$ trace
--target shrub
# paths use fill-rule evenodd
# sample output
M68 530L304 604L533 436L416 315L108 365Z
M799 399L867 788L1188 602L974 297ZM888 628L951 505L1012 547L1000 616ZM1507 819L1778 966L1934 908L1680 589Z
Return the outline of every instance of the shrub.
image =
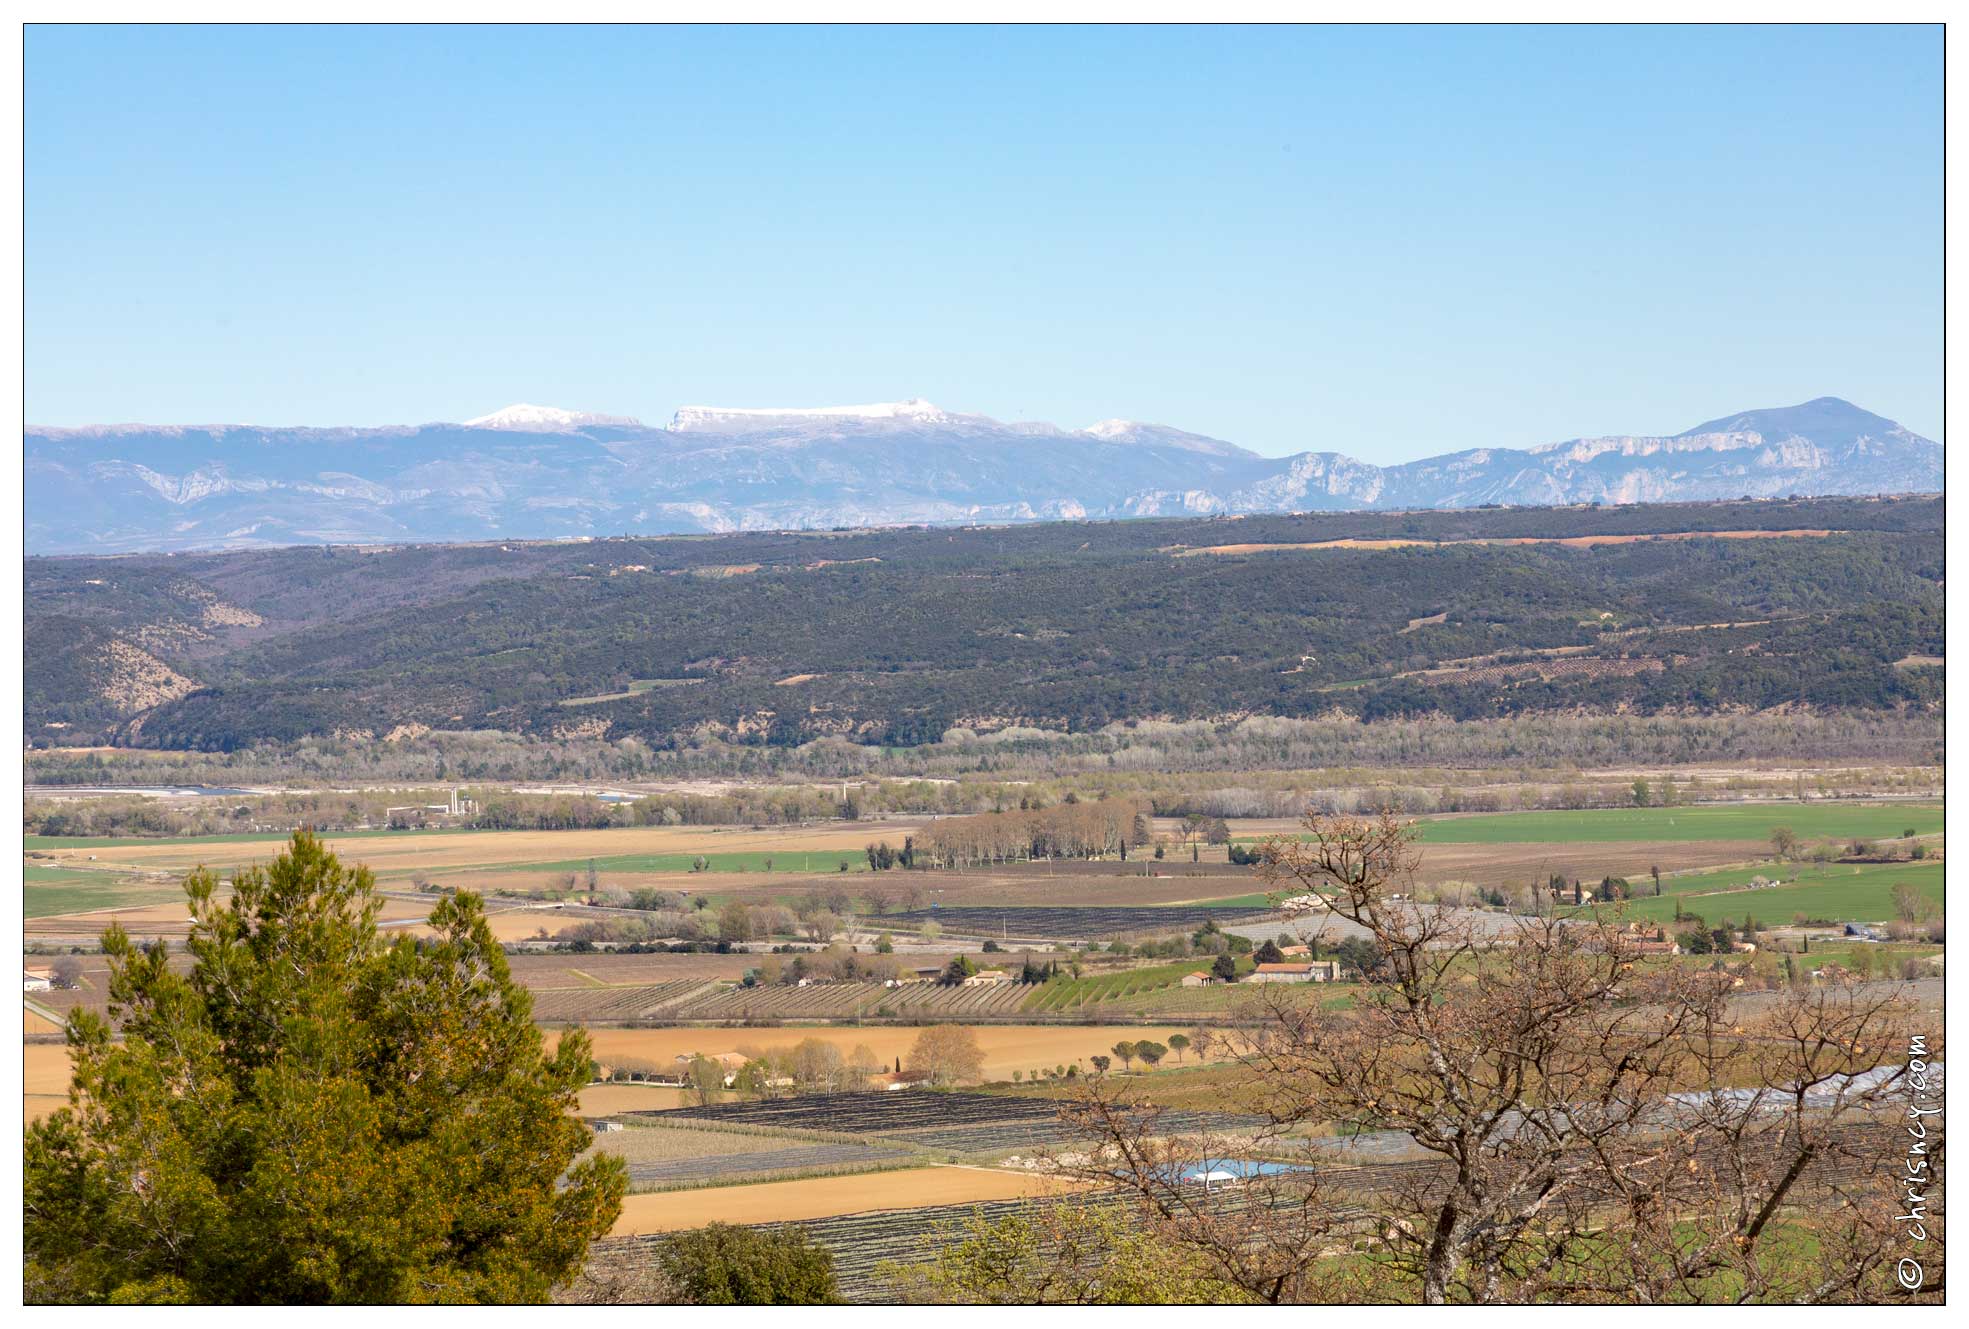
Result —
M837 1304L841 1301L830 1250L814 1241L802 1227L769 1231L718 1223L670 1237L659 1250L659 1265L690 1305L808 1305Z

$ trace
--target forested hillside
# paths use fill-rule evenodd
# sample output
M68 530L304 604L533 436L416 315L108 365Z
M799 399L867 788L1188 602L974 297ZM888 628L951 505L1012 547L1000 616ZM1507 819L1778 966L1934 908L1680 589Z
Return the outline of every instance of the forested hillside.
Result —
M438 546L307 548L219 555L36 559L27 562L27 736L41 746L99 742L214 749L312 734L373 735L476 727L676 743L699 731L781 746L828 734L906 746L956 727L1089 729L1115 720L1252 714L1471 717L1554 711L1940 707L1943 642L1942 504L1938 498L1399 513Z

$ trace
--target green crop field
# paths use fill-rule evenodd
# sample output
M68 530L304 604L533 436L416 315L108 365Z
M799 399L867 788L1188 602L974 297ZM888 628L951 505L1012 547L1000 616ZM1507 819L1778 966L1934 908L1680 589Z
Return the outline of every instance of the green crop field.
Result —
M1271 905L1271 898L1266 892L1256 892L1242 895L1190 902L1200 906L1219 907L1266 908Z
M136 882L122 874L100 871L75 871L31 865L24 866L23 881L24 917L35 918L83 911L166 901L181 897L181 892L176 886Z
M269 843L284 843L292 838L292 832L269 832L200 836L162 837L139 836L111 837L56 836L24 835L24 849L33 850L115 847L137 845L152 846ZM329 832L325 838L336 840L390 837L420 837L438 835L491 835L503 832L466 827L450 827L407 830L377 829Z
M1258 998L1261 990L1247 983L1191 988L1167 986L1107 1002L1107 1008L1144 1016L1181 1020L1224 1015ZM1353 983L1267 986L1262 992L1266 999L1285 997L1304 1003L1318 1002L1322 1009L1333 1010L1352 1007L1358 987Z
M1715 926L1727 919L1740 923L1748 914L1765 926L1789 924L1797 914L1814 920L1878 922L1894 918L1892 891L1897 884L1909 884L1940 906L1944 898L1944 867L1938 863L1804 866L1786 864L1757 869L1739 869L1664 878L1662 896L1647 895L1624 902L1625 916L1666 923L1673 919L1677 906ZM1756 891L1735 889L1756 874L1782 879L1785 885ZM1652 891L1651 881L1632 881L1636 890Z
M1943 831L1943 806L1936 802L1876 803L1784 803L1741 805L1519 812L1419 819L1423 844L1449 844L1767 840L1775 827L1788 827L1800 838L1889 839L1910 828L1923 835ZM1239 843L1256 843L1264 837L1238 837Z
M1215 957L1200 957L1183 962L1127 969L1112 973L1078 978L1057 978L1038 987L1023 1008L1034 1011L1068 1011L1083 1007L1122 1003L1124 999L1177 986L1184 975L1200 969L1207 971ZM1248 972L1252 964L1248 957L1239 957L1240 972Z
M1924 835L1944 829L1940 803L1781 803L1771 804L1510 813L1423 820L1420 834L1424 844L1739 840L1766 841L1775 827L1788 827L1802 840L1829 837L1879 839L1897 837L1909 827Z

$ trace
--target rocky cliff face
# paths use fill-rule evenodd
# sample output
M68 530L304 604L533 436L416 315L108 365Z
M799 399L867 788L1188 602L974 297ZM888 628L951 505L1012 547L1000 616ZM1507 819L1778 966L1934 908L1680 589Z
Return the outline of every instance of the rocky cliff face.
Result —
M1477 449L1383 468L1326 450L1269 459L1222 441L1165 426L1110 420L1080 431L950 412L919 400L854 407L776 410L687 407L661 429L624 418L521 404L467 423L366 429L158 426L28 429L24 443L29 553L156 551L319 543L389 543L885 525L1013 522L1226 513L1644 501L1936 491L1942 487L1942 447L1842 400L1824 399L1715 420L1677 436L1580 439L1522 449Z

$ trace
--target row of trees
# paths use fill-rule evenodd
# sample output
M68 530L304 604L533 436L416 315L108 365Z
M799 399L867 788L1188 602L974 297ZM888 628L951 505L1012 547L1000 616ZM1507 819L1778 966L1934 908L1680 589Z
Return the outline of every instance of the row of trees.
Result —
M1179 1061L1192 1044L1190 1036L1178 1033L1170 1035L1167 1044L1146 1039L1134 1041L1122 1040L1111 1048L1112 1057L1096 1056L1090 1060L1097 1072L1105 1074L1116 1060L1120 1061L1125 1069L1132 1069L1134 1062L1139 1061L1152 1069L1171 1053L1175 1053Z
M701 1105L721 1101L728 1093L746 1099L770 1099L810 1093L855 1092L869 1089L874 1078L892 1070L865 1044L856 1044L845 1054L837 1044L811 1036L789 1047L740 1046L736 1052L746 1060L735 1070L709 1057L698 1055L686 1065L685 1085L693 1100ZM959 1025L939 1025L923 1028L894 1069L904 1077L942 1087L974 1083L983 1077L984 1054L974 1029Z
M1149 806L1145 801L1132 799L1075 800L1050 807L992 813L935 822L917 835L913 848L914 861L930 866L949 867L1051 858L1098 858L1125 855L1126 849L1149 841Z
M1849 763L1811 776L1746 772L1683 786L1691 801L1716 795L1822 797L1871 792L1918 792L1936 787L1941 735L1939 718L1926 713L1795 709L1783 712L1670 715L1559 715L1452 722L1438 718L1362 721L1258 715L1236 722L1128 720L1088 730L948 731L932 745L891 749L828 736L791 750L731 744L710 736L660 747L632 736L613 740L450 729L384 743L312 736L212 752L27 750L24 760L30 784L383 785L406 787L448 780L486 789L545 779L618 782L691 778L864 780L854 794L863 811L959 814L1003 808L1022 788L1057 800L1072 788L1085 797L1148 797L1159 815L1293 816L1314 805L1330 813L1391 805L1414 813L1617 806L1631 800L1627 784L1587 774L1606 769L1811 760ZM337 828L345 823L320 808L304 824ZM66 806L30 799L30 817ZM124 800L122 816L137 816L139 806L157 800ZM211 815L204 807L167 810Z
M426 783L438 800L445 767L471 770L460 777L483 810L474 825L564 828L640 825L773 825L839 818L846 809L837 786L781 784L781 775L867 775L849 798L859 815L965 815L1066 799L1142 799L1161 817L1278 817L1316 807L1333 814L1386 807L1412 814L1616 807L1634 803L1632 785L1591 776L1596 767L1796 758L1847 759L1861 764L1812 776L1738 774L1724 779L1669 782L1676 803L1751 796L1813 798L1937 789L1940 724L1918 713L1834 713L1665 717L1566 717L1468 722L1251 719L1234 724L1139 722L1078 734L1040 732L1014 743L973 735L919 748L889 749L821 739L774 763L755 748L735 749L730 770L712 757L723 745L657 750L635 738L606 743L500 734L437 734L393 744L306 740L227 753L28 753L29 780L39 783L233 783L395 781L398 789ZM139 797L25 800L25 832L55 836L166 836L309 827L340 830L384 823L384 807L404 795L329 790L167 801ZM762 783L715 796L665 793L624 804L571 795L516 795L494 782L545 778L675 779L695 771L701 759L707 772L756 776ZM1647 784L1650 803L1670 792L1659 780Z

